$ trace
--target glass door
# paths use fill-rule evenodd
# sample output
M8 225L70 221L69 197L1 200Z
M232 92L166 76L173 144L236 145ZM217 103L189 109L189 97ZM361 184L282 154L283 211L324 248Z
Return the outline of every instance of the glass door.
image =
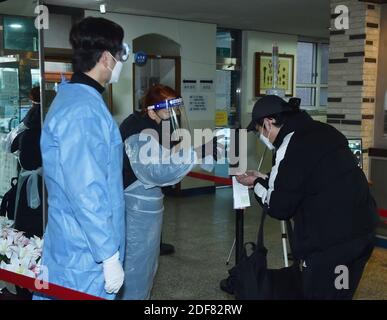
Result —
M217 136L224 136L226 152L226 158L229 150L230 136L231 129L236 129L240 128L240 83L241 75L240 68L241 46L241 32L238 30L218 29L217 36L217 59L216 82L216 128ZM216 163L214 173L218 177L229 177L229 165L226 159L225 163Z
M0 215L7 216L1 218L1 230L9 226L22 232L28 239L35 235L41 237L44 231L46 218L44 186L42 176L38 173L41 165L40 154L41 108L39 104L43 96L40 89L42 85L40 55L42 44L42 30L35 27L37 7L41 1L12 0L14 1L0 1L0 202L3 202ZM27 271L20 271L26 269L20 251L12 251L11 256L0 253L1 266L12 272L16 272L27 275ZM21 288L17 288L12 284L0 281L0 300L15 299L30 299L32 295L30 291ZM32 183L32 188L27 187L29 177L36 174L36 179L31 179L37 182L37 193L26 191L33 189L36 184ZM28 199L38 200L36 194L39 194L40 205L34 206ZM8 240L9 233L3 232L0 238ZM18 194L13 197L14 191L18 190ZM3 201L7 196L10 201ZM9 204L14 202L15 206ZM19 264L14 263L20 260ZM23 126L23 130L19 130Z
M145 65L141 65L134 64L134 80L133 84L134 102L133 101L134 110L141 111L141 99L148 89L152 86L158 84L166 85L174 89L179 95L180 91L180 57L172 57L154 56L150 55Z
M0 135L0 141L4 141L11 130L18 125L20 120L19 111L19 104L20 100L19 89L19 75L16 58L11 56L7 57L0 57ZM0 151L0 163L2 164L0 167L0 199L7 192L10 187L10 182L13 177L17 176L17 159L13 154L5 152L2 148Z

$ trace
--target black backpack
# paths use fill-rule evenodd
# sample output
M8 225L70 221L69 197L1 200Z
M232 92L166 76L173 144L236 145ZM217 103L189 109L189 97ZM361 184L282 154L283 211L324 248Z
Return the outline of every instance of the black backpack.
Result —
M14 220L14 214L16 201L17 187L18 178L15 177L11 179L11 188L5 193L1 202L0 209L0 216L7 216L9 220Z

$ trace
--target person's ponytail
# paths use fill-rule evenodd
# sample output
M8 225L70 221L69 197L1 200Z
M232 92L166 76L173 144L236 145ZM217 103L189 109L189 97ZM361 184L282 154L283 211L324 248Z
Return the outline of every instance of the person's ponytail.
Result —
M291 97L293 98L290 98L288 102L288 106L290 106L291 107L293 111L298 112L300 111L301 99L296 97Z

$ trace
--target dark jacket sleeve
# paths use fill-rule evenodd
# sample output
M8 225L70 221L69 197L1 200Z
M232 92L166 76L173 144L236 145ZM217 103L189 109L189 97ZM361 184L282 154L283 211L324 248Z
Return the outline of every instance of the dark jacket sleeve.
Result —
M17 151L18 149L19 151L20 144L20 140L21 136L23 133L23 132L21 133L20 134L16 136L11 145L11 153L13 153Z
M257 178L254 183L254 195L259 204L263 207L265 205L264 201L266 197L267 193L267 191L269 187L268 182L269 184L269 178L265 179L261 178ZM267 173L268 177L269 177L270 173Z
M254 189L254 193L260 198L260 203L268 208L267 213L274 218L281 220L288 220L294 216L297 208L303 198L304 174L305 171L300 163L301 157L294 148L293 133L289 133L285 138L277 152L275 162L267 182L262 179L257 179Z

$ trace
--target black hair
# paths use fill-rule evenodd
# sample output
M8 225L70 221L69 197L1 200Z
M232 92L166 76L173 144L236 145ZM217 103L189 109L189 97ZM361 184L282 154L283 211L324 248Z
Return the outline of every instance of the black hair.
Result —
M40 86L36 86L32 88L29 93L29 98L33 101L39 103L40 103Z
M280 113L269 115L261 118L257 120L257 124L262 127L264 122L265 117L266 118L273 119L276 121L272 124L277 127L281 127L283 125L287 122L287 120L300 113L301 112L300 107L301 100L297 98L291 98L287 104L286 102L286 106L291 108L291 110L284 111Z
M30 129L42 128L41 127L41 117L40 104L34 104L23 119L23 123Z
M87 72L94 68L97 63L100 59L104 51L109 51L114 56L123 49L122 47L122 43L124 35L124 31L121 26L109 20L102 18L88 17L83 19L74 25L71 30L69 39L73 49L73 72Z

